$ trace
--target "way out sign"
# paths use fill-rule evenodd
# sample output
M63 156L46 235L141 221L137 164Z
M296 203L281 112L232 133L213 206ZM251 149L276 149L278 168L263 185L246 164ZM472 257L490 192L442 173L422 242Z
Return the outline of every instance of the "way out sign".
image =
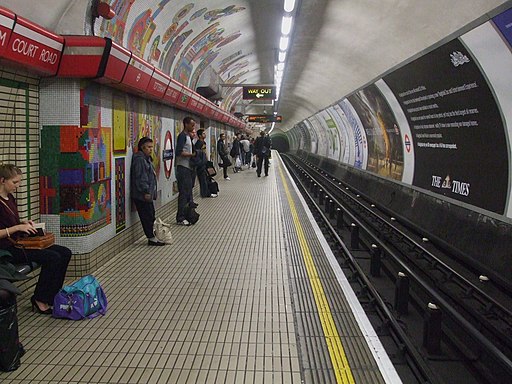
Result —
M274 100L276 97L276 86L243 86L243 99L247 100L247 99L270 100Z

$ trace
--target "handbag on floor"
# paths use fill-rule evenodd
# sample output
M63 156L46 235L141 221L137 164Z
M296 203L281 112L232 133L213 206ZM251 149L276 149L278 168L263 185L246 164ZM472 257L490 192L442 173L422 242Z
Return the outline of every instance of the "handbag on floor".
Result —
M217 194L219 193L219 189L218 184L214 179L210 177L208 181L208 187L210 194Z
M73 320L80 320L86 318L93 318L106 313L108 304L106 296L102 288L94 276L90 275L86 275L76 282L71 285L63 287L57 294L54 299L53 310L53 317L60 318L65 318Z
M171 225L167 223L165 223L162 219L158 218L156 218L156 219L153 226L153 231L154 235L157 239L157 240L166 244L172 244L173 239L172 238L171 229Z
M208 161L207 164L206 169L207 175L211 177L216 176L217 173L213 163L212 161Z

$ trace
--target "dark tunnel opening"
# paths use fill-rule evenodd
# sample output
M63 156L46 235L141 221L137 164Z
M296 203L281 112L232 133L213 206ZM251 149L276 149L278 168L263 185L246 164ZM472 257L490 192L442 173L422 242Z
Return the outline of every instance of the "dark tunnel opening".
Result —
M272 142L272 148L280 152L280 153L284 153L288 152L290 148L288 140L285 136L280 135L278 136L271 136Z

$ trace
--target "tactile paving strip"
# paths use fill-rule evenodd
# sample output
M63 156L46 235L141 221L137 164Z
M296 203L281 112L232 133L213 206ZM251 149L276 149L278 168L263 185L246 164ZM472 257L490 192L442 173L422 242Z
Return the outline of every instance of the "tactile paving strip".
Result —
M315 302L310 280L307 274L296 228L290 209L283 209L284 234L290 258L289 271L295 316L297 323L297 336L299 341L301 362L305 376L305 382L318 383L336 383L333 366L322 327L317 306ZM371 353L349 305L323 250L316 233L307 216L294 190L288 184L298 215L298 220L301 225L315 265L340 338L353 376L356 383L385 383L384 379ZM282 180L279 184L279 194L283 207L290 207Z

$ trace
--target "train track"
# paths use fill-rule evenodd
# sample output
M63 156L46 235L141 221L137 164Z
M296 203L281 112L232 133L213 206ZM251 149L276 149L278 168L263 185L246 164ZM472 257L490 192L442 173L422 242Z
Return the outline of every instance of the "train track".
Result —
M506 287L497 285L462 263L420 232L417 227L368 199L359 191L312 165L290 155L283 155L284 161L320 225L324 228L328 242L340 256L340 262L353 281L363 305L379 318L377 328L388 333L394 344L393 354L402 357L409 369L408 375L412 375L418 383L455 382L462 380L468 384L472 382L507 383L512 382L512 296Z

